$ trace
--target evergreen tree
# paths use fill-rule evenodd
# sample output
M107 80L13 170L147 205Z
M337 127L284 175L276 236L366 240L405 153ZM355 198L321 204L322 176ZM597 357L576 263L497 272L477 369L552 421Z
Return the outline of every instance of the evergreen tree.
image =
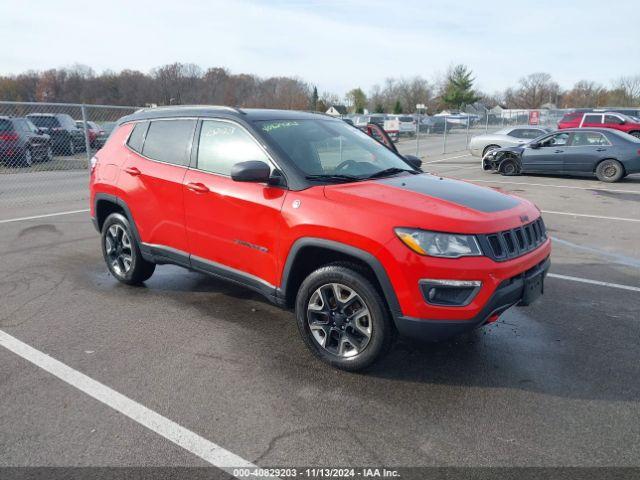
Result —
M317 111L319 97L317 88L315 85L313 88L312 95L310 99L310 110L315 111Z
M464 65L460 64L449 70L442 97L443 103L448 107L457 109L461 109L463 106L475 103L479 98L473 88L474 79L472 71Z

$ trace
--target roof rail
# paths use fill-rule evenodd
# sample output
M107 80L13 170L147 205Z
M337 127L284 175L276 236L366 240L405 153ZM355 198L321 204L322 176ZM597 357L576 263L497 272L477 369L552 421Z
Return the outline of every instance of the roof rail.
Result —
M136 113L146 111L152 111L166 109L218 109L232 111L241 114L245 115L247 113L243 111L238 107L234 107L222 105L163 105L165 106L148 107L142 108L136 111Z

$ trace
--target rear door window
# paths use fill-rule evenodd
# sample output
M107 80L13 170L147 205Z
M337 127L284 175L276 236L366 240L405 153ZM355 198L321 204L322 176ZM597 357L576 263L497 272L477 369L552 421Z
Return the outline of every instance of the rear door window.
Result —
M583 124L595 125L599 125L602 124L602 115L585 115L584 117Z
M176 120L157 120L150 123L144 144L142 154L151 159L167 163L184 166L188 165L189 161L190 148L196 123L196 120L181 119Z
M574 132L571 142L571 146L597 146L610 145L609 141L608 141L604 135L598 132Z

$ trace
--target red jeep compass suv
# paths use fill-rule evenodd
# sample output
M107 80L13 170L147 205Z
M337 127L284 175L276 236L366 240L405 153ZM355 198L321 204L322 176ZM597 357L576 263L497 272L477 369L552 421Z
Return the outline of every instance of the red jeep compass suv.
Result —
M310 350L321 359L342 369L355 370L369 365L389 347L396 333L427 340L439 340L496 320L500 314L513 305L528 305L542 293L551 247L539 210L531 202L468 183L423 173L416 157L402 157L345 122L318 114L288 111L239 109L225 107L172 107L143 110L121 119L108 141L91 162L91 216L101 236L102 253L110 271L121 283L137 284L151 277L157 264L172 263L245 285L280 305L294 308L300 333Z

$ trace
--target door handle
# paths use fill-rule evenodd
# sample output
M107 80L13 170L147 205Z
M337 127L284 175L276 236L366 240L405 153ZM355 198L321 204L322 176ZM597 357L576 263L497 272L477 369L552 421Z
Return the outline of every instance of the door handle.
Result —
M597 148L596 151L600 152L608 150L605 148Z
M187 183L186 185L188 189L194 192L199 193L205 193L209 192L209 188L203 184L201 183Z
M141 175L141 172L138 168L134 167L127 167L123 170L127 173L133 176L137 176Z
M555 150L554 153L563 153L563 150L562 150L558 149L560 150Z

